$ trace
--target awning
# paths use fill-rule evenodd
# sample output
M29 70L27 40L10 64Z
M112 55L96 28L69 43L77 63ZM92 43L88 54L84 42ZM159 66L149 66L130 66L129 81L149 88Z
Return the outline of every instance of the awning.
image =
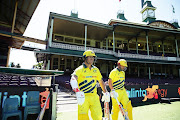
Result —
M44 60L46 58L45 55L48 54L62 55L69 56L82 57L84 51L69 50L67 49L54 48L50 48L46 50L36 51L35 51L37 58L37 60ZM97 59L101 59L108 60L116 61L118 60L117 57L113 56L115 55L110 55L106 54L96 53Z
M64 71L60 71L46 70L42 70L28 69L14 68L4 67L0 67L0 73L7 74L19 75L26 76L37 76L41 77L44 76L54 76L63 75L64 73Z

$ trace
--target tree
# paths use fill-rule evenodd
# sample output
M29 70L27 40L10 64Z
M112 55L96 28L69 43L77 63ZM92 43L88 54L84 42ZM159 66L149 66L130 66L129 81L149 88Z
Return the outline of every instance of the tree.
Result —
M33 64L33 69L43 69L43 62L39 62L38 64L34 65Z

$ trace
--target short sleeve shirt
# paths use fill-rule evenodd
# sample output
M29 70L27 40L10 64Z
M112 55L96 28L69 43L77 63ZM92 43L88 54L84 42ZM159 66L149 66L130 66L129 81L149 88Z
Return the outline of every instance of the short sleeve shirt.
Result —
M115 68L110 72L109 77L112 81L113 88L116 90L121 89L121 90L124 89L125 76L125 72L118 69L119 68Z
M96 84L98 80L99 82L102 78L102 76L98 68L94 66L91 67L91 71L84 63L76 69L75 70L72 75L76 75L78 78L78 85L81 92L82 90L85 94L88 93L93 93L97 94L97 89Z

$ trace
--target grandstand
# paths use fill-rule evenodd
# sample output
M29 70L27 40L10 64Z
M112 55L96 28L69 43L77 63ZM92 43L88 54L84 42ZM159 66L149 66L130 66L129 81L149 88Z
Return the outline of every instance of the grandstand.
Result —
M128 69L126 73L126 79L127 84L163 84L167 83L174 84L179 84L180 71L179 46L179 42L175 42L180 39L180 32L179 28L176 28L171 24L161 20L161 24L167 24L170 28L163 28L154 26L150 24L141 24L131 23L127 21L117 20L112 20L107 24L103 24L92 21L82 19L64 15L54 13L50 13L50 17L49 22L47 36L47 50L36 51L37 61L44 61L46 68L53 70L61 70L66 72L62 80L69 81L69 77L75 68L82 64L82 54L85 49L90 49L94 50L97 55L97 59L95 64L100 70L105 80L107 80L109 72L116 66L117 59L124 58L128 61ZM85 38L84 39L84 34L87 34L87 38ZM85 33L86 26L88 33ZM85 39L86 39L86 46L85 43ZM155 23L156 21L152 22ZM67 29L72 28L74 29Z

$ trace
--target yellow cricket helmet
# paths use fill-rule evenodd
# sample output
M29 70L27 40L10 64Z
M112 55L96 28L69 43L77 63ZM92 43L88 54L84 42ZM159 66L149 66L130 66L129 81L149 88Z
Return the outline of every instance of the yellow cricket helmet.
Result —
M87 50L83 53L83 57L93 56L96 57L95 53L93 53L95 52L91 50Z
M118 65L119 65L123 66L128 67L127 65L127 61L125 59L121 59L118 61Z

